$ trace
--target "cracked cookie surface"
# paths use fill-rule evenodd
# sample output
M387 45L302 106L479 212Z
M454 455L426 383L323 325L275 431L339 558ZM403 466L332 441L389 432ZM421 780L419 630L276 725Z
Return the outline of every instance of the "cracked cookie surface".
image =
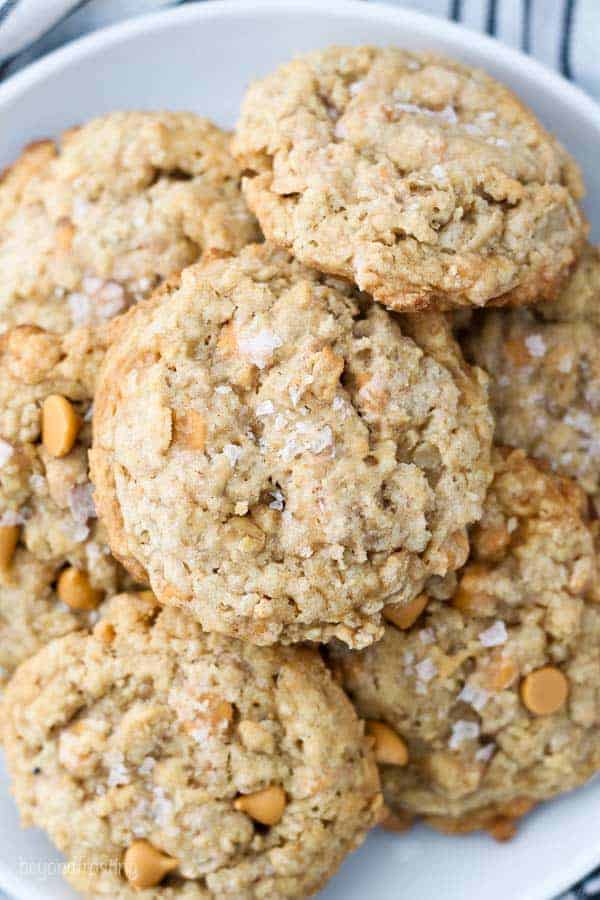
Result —
M481 307L489 303L528 303L553 296L579 255L587 227L575 201L583 194L576 164L509 90L483 72L444 58L394 49L335 47L301 56L249 87L232 146L241 166L251 174L244 181L244 192L268 239L292 250L298 260L327 272L349 278L386 306L403 311L425 308Z
M340 638L352 646L368 644L381 635L381 608L389 595L408 602L431 574L441 576L465 563L467 525L479 518L490 475L491 424L482 373L466 366L443 317L434 313L402 319L365 300L345 285L302 266L286 253L266 244L247 247L237 257L219 259L185 269L180 284L118 321L100 378L95 407L92 470L97 504L115 554L138 576L146 571L158 601L188 608L204 627L262 643Z
M88 897L132 898L140 896L127 880L127 849L140 840L178 864L164 880L142 893L147 898L301 898L312 894L324 883L377 820L381 803L377 771L362 724L315 650L258 647L204 632L181 610L158 608L151 597L132 594L114 598L93 634L75 633L51 643L19 669L8 688L3 729L8 765L23 823L43 827L69 861L68 872L73 886ZM281 797L267 827L252 817L264 814L248 801L268 789Z
M199 116L190 113L154 112L115 112L64 133L58 146L52 141L42 141L28 147L0 179L0 332L24 322L63 332L74 326L99 323L123 311L133 302L149 295L158 283L211 249L232 251L259 237L257 225L242 199L239 168L228 152L229 135Z
M587 499L576 483L544 471L520 451L496 451L494 477L481 522L471 530L471 558L458 577L458 584L439 599L431 598L416 622L404 630L388 624L382 641L356 654L336 648L332 654L342 682L362 717L386 724L404 741L408 751L407 765L380 765L386 803L396 814L424 816L435 826L454 833L482 827L507 837L515 819L541 801L582 784L600 768L600 622L592 530L586 518Z
M129 576L110 554L104 531L97 519L88 472L88 448L91 442L91 412L96 375L106 347L102 329L80 328L62 336L31 326L20 326L0 336L0 662L1 680L20 662L53 637L94 622L103 598L131 583ZM58 449L44 435L44 408L49 397L60 398L77 431L68 435L73 445L64 445ZM55 429L68 428L69 422L57 416ZM46 430L53 426L52 415L46 417Z
M600 252L598 248L588 246L572 276L556 301L521 310L489 311L473 320L461 339L466 352L490 374L490 399L496 421L496 438L503 443L524 448L532 456L545 460L555 469L575 478L598 504L600 491Z

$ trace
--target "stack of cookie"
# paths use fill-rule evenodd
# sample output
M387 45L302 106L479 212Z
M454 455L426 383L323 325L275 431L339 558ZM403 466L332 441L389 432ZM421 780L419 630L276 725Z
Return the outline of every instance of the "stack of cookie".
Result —
M28 149L0 182L0 372L0 662L4 669L3 740L22 821L43 827L67 858L70 882L88 897L287 898L314 894L377 821L402 831L417 816L450 833L482 828L505 840L528 809L585 781L600 768L600 590L595 549L600 471L600 366L594 346L600 323L600 254L587 245L578 168L527 108L490 76L449 60L392 49L334 48L298 58L248 90L234 139L192 114L118 113Z

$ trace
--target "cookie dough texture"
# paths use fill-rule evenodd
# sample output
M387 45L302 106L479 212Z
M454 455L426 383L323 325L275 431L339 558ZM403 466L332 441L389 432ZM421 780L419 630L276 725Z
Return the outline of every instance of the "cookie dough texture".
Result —
M543 471L518 451L496 452L495 475L481 523L473 529L471 558L449 600L432 600L416 624L405 632L388 625L382 642L358 653L334 652L344 685L362 717L386 722L405 740L409 754L408 766L381 766L385 800L396 813L426 816L435 826L451 831L505 825L541 801L582 784L600 768L600 614L594 582L593 536L582 512L586 497L574 483ZM563 674L553 678L568 685L567 701L552 715L534 715L525 704L531 691L522 693L525 677L547 666Z
M583 191L575 163L513 94L485 73L444 58L394 49L335 47L298 57L248 89L232 148L249 176L244 183L245 196L269 239L291 250L301 262L350 279L385 305L398 310L426 308L480 307L490 303L523 304L553 296L579 254L587 228L576 203Z
M524 310L493 311L475 318L466 332L463 343L467 353L490 374L490 397L496 421L496 433L498 441L527 449L527 453L546 461L555 469L574 477L598 503L600 488L600 253L598 248L587 247L576 270L556 301Z
M235 250L258 237L257 227L241 196L239 170L228 151L229 135L209 122L190 113L117 112L65 132L58 146L51 140L30 145L0 179L0 331L22 323L33 323L55 331L65 331L73 326L98 323L123 311L128 305L148 295L158 282L195 260L207 249Z
M51 638L93 621L98 611L77 612L61 603L56 592L56 581L64 566L73 566L86 573L93 588L109 596L129 582L128 576L110 554L103 529L97 520L88 473L87 449L91 441L91 408L96 376L106 346L102 329L81 328L61 337L32 326L20 326L0 336L0 528L18 528L18 543L14 555L0 571L0 679L10 673L15 666ZM42 444L42 409L45 398L55 394L66 398L83 422L70 453L60 458L53 457Z
M142 892L144 898L302 898L318 890L376 821L381 802L377 772L362 725L315 650L262 648L203 632L191 618L177 609L159 609L149 597L124 595L112 600L106 615L91 635L71 634L49 645L19 669L7 691L3 724L6 753L15 796L24 824L42 826L69 860L69 877L75 888L90 897L135 898L140 895L125 881L122 865L125 850L142 838L180 863L158 888ZM285 790L285 807L279 823L262 828L234 805L236 798L274 785Z
M265 244L248 247L236 257L190 267L182 274L181 285L120 321L101 373L95 407L92 470L96 499L114 551L135 574L146 572L159 601L188 608L207 630L242 636L258 644L339 638L351 645L366 645L381 635L381 607L391 594L401 603L418 593L428 575L441 576L465 563L467 525L478 518L491 473L489 462L491 425L482 373L465 364L442 316L432 314L404 321L352 292L348 287L303 267L286 253Z

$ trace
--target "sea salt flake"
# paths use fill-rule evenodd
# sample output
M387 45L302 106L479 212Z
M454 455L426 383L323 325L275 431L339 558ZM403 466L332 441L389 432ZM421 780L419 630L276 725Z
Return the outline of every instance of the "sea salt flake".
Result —
M93 496L93 488L91 482L87 482L83 484L74 486L69 493L68 498L69 509L73 518L77 523L84 524L91 518L96 518L96 511Z
M226 444L223 448L223 453L228 460L233 469L236 465L243 452L242 448L236 445L232 444Z
M274 403L270 400L266 400L257 404L256 409L256 416L265 416L273 414L275 410Z
M447 174L445 167L439 164L435 164L431 169L431 173L434 178L441 179L445 179Z
M28 511L24 510L15 511L13 510L6 510L0 518L0 526L17 526L25 524L26 521L29 516Z
M497 620L494 624L479 634L479 639L483 646L490 647L498 646L506 642L508 636L505 624L502 620Z
M495 743L490 743L483 746L478 749L475 754L475 761L484 763L488 762L494 752L495 748Z
M11 444L1 439L0 440L0 467L2 467L6 464L13 454L14 450Z
M541 334L534 334L532 335L528 335L525 339L525 344L530 355L536 358L540 358L544 356L547 350L547 346Z
M138 769L139 775L145 775L150 774L153 770L156 764L156 760L150 756L144 757L144 759Z
M453 106L447 105L442 110L433 110L410 103L395 102L395 107L397 111L416 114L431 118L435 118L450 124L455 124L459 121Z
M315 454L318 454L322 452L333 444L333 433L330 426L324 426L316 435L312 441L310 447Z
M272 357L274 350L281 346L283 342L279 336L272 332L266 329L262 329L253 335L238 335L238 345L241 353L259 368L263 369Z
M89 323L91 318L91 304L89 296L80 292L74 292L68 295L68 303L74 325L79 326L84 325Z
M436 676L437 672L437 668L434 662L430 658L426 658L418 663L415 668L418 680L424 682L428 682Z
M510 535L517 529L518 525L518 519L513 516L507 520L506 525L507 530Z
M485 689L471 685L465 684L458 696L457 699L473 707L479 713L485 706L489 698L489 694Z
M423 629L419 632L419 637L421 642L426 645L434 643L435 637L434 633L431 628L427 628Z
M127 767L124 763L124 756L120 753L114 753L109 763L109 771L107 781L107 786L110 788L127 784L129 781L129 772Z
M478 724L470 721L463 720L459 720L452 725L452 733L449 742L450 749L454 750L458 749L463 742L467 740L473 740L477 739L480 733L480 728Z
M269 508L279 511L283 511L285 504L285 498L283 493L279 490L275 490L270 493L273 498L273 501L269 503Z
M227 394L232 393L232 388L227 385L218 385L215 389L215 393L217 393L223 395Z

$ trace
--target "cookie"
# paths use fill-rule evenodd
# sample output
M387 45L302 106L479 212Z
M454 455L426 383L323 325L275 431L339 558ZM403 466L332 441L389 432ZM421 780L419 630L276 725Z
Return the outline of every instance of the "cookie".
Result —
M89 897L134 898L143 886L147 898L299 898L311 895L334 873L347 853L359 844L377 818L381 803L377 771L363 726L315 650L259 647L205 633L185 612L158 608L149 596L122 595L114 600L92 634L74 633L50 644L18 670L7 690L3 726L7 761L23 823L42 827L68 859L67 874L74 887Z
M94 387L99 365L106 347L102 329L79 328L63 336L31 326L20 326L0 336L0 681L18 664L55 636L93 622L104 599L132 581L110 553L103 530L96 517L88 471L87 449L91 442L91 416Z
M525 448L529 454L546 461L555 469L576 478L586 491L598 502L600 489L600 250L588 246L573 275L556 301L526 310L508 310L489 312L475 318L462 339L467 353L491 375L490 396L496 421L496 436L502 443Z
M159 601L187 608L207 631L223 632L262 644L340 638L352 646L363 646L381 636L381 609L389 595L408 602L431 574L441 576L465 563L467 525L479 518L491 471L489 461L491 425L482 373L466 366L442 315L398 318L335 281L304 267L286 253L266 244L246 247L238 256L187 268L169 295L137 308L118 323L97 387L91 464L96 500L114 552L136 576L145 572Z
M507 88L479 70L432 54L416 54L393 48L335 47L302 55L248 89L232 147L242 167L251 174L244 182L244 193L267 238L291 250L301 262L350 279L386 306L402 311L526 303L553 297L579 255L587 227L576 201L583 195L578 168L532 114Z
M381 643L355 654L336 647L333 656L343 684L374 735L386 802L397 816L422 816L435 826L454 833L484 827L499 837L510 836L516 819L537 803L584 783L600 768L600 624L592 531L585 515L586 497L574 482L545 471L518 450L495 452L495 477L488 495L482 521L472 530L470 559L446 599L423 598L410 617L389 606L386 613L389 623Z
M235 250L258 237L258 229L241 196L239 169L228 152L229 135L207 121L190 113L116 112L64 133L58 146L51 140L30 145L0 179L0 332L23 322L62 332L83 324L96 324L121 312L131 303L150 294L158 282L197 259L206 249Z

